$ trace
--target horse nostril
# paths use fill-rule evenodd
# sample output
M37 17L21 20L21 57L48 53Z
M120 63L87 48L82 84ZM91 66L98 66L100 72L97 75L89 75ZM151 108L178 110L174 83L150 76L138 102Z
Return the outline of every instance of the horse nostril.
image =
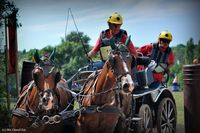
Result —
M128 90L129 86L128 83L124 83L122 86L122 89L126 92L128 92L129 88Z
M44 97L43 99L42 97L42 101L44 104L47 100L48 99Z

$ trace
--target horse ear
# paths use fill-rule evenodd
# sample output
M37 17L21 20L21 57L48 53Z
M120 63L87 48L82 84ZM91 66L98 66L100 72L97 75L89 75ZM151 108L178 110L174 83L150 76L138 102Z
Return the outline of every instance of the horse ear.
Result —
M130 37L130 34L126 40L125 44L128 48L129 47L131 35Z
M41 60L39 56L39 55L37 48L34 54L34 59L36 63L39 63Z
M52 61L54 61L56 48L54 48L50 56L49 55L49 60Z
M117 45L116 47L114 40L114 38L113 36L110 40L110 45L114 51L115 50L117 49Z

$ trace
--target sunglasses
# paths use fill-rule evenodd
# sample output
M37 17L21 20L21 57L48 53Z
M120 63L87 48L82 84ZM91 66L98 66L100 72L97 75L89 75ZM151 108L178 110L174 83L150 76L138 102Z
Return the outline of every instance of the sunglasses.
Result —
M160 41L162 41L164 43L168 43L169 45L170 41L171 40L163 39L161 37Z

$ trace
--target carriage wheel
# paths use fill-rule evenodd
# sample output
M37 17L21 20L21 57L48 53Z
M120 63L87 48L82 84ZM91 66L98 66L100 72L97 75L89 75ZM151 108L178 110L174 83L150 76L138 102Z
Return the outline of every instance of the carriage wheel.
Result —
M160 133L175 133L176 131L176 108L174 102L173 103L172 99L168 98L164 98L160 103L158 108L157 121L157 132Z
M149 106L150 105L144 104L140 107L139 112L139 116L141 119L138 123L137 132L140 133L152 133L153 123L151 110Z

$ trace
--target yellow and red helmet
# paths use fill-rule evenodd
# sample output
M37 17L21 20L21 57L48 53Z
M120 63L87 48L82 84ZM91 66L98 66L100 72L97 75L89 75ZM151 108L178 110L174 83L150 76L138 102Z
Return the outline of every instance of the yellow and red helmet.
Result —
M172 41L172 34L170 32L166 31L162 31L159 35L158 39L160 40L161 39L165 39L171 41Z
M115 12L108 18L107 22L113 24L121 24L119 25L123 24L123 19L121 15L119 13Z

